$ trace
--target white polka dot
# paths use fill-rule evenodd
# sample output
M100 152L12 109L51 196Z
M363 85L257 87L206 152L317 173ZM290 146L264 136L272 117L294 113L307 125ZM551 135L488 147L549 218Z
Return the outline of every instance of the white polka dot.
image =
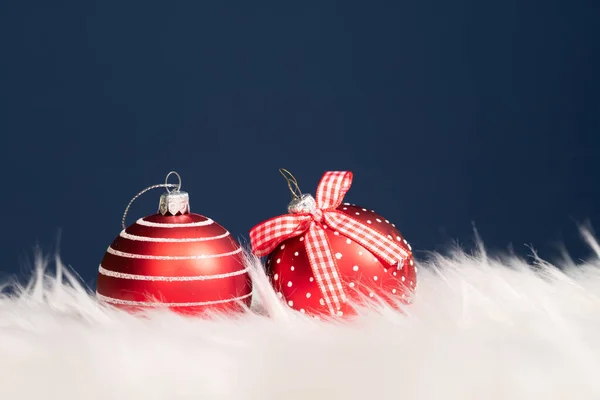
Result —
M343 316L343 312L341 311L337 311L337 315L339 316Z
M375 211L373 210L370 211L373 213L375 213Z
M323 229L327 229L329 227L327 225L323 225Z
M404 243L407 244L408 244L407 240L405 239L403 239ZM398 237L398 240L400 240L400 237Z
M392 225L391 223L392 227L395 227L395 224L392 223Z
M378 279L377 275L376 277L375 275L373 278L374 281L377 281Z
M414 272L417 273L418 271L417 272L417 267L414 267Z
M336 231L335 230L334 235L339 236L339 232Z
M386 219L385 222L389 224L389 220Z
M288 281L287 286L290 287L292 286L292 282L290 281Z
M384 272L386 272L387 274L388 269L386 268L384 268Z
M350 282L349 285L352 289L353 288L355 287L355 283L354 282Z
M337 259L341 259L342 258L342 254L338 252L338 253L335 254L335 256Z
M414 262L411 258L410 263L410 265L413 266L414 264Z
M278 258L276 261L278 264L281 262L281 259Z
M359 212L355 212L355 215L360 215L360 213Z
M274 280L278 280L279 278L278 274L274 274L274 278L273 276Z
M406 295L404 294L403 293L401 297L404 299L406 299Z
M310 298L311 297L311 293L306 293L306 298Z
M372 224L372 221L371 220L367 220L368 225L369 224Z
M281 251L282 250L285 248L285 244L282 244L280 247Z
M301 308L303 309L300 309L301 314L302 313L305 313L305 309Z
M356 265L354 266L353 267L353 271L358 271L359 267Z
M288 300L288 305L290 306L294 306L292 305L294 304L292 300L290 300L289 302Z
M368 210L365 208L361 208L363 209L361 210L366 212Z
M397 274L394 270L393 275L393 276L397 276Z
M304 237L301 237L300 236L299 241L303 242L301 241L304 241Z
M346 239L346 243L349 244L351 244L351 240L350 239Z
M300 253L296 252L295 251L294 256L298 256L299 254Z
M315 281L314 280L314 277L310 277L309 280L311 282Z
M294 265L293 267L292 265L290 268L291 271L294 271L295 269Z
M391 240L394 238L390 235L387 235L387 237Z
M325 303L324 299L320 299L319 302L321 305L325 305Z
M401 279L402 283L403 282L406 280L405 276L402 276Z
M383 222L382 221L382 220L378 218L375 220L379 223Z
M374 293L370 292L372 293L369 293L370 298L371 297L374 297Z
M412 281L409 282L410 286L414 286L414 282Z
M378 259L374 257L373 260L374 262L378 262Z
M283 296L281 292L277 292L277 296L280 298L284 297Z
M400 241L403 239L399 236L398 236L395 238L399 241ZM406 244L406 241L405 242Z
M346 202L347 203L343 203L343 205L350 205L350 203Z
M407 243L407 248L408 246L409 250L413 250L412 249L411 245Z
M398 291L396 289L392 289L392 293L396 294L395 293Z
M359 256L363 254L363 252L362 251L358 251L358 254Z
M343 207L343 210L347 210L347 207Z

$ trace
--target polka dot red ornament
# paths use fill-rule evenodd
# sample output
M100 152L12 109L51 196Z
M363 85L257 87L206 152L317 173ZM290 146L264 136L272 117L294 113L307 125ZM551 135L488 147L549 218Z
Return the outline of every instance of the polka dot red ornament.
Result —
M150 187L141 192L129 204L123 217L123 230L108 248L100 266L97 283L97 296L100 301L128 310L134 311L157 307L166 307L183 314L202 314L209 311L228 312L239 311L250 305L252 288L250 278L242 260L242 249L226 229L210 218L190 212L188 193L180 191L181 179L177 185L167 183ZM159 211L155 214L140 219L125 229L125 218L131 204L136 198L150 189L176 186L175 190L165 192L160 198Z
M253 252L260 256L267 256L266 269L277 295L293 309L313 315L355 315L354 305L364 304L364 300L374 299L381 300L393 307L410 302L416 288L417 275L411 248L393 223L371 210L347 203L340 204L352 181L352 172L331 171L324 174L318 188L316 201L310 194L301 194L293 177L287 182L296 185L295 189L290 186L295 198L288 207L289 214L273 218L254 227L250 233Z

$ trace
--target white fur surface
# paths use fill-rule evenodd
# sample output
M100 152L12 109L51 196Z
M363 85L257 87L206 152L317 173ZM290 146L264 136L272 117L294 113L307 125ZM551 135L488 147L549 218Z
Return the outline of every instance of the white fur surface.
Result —
M434 255L429 261L419 262L419 285L415 303L406 309L406 315L383 308L368 312L352 322L340 324L310 319L279 304L260 271L254 276L260 300L252 307L256 310L233 318L223 317L207 320L182 317L160 310L143 319L104 307L55 259L57 275L45 273L46 263L39 259L36 274L28 286L0 297L0 399L111 399L280 399L291 400L350 399L371 400L398 399L512 399L600 399L600 263L597 258L581 266L566 260L562 272L537 258L535 271L522 260L508 256L501 261L488 258L483 249L474 256L458 251L449 256ZM591 245L600 256L598 244L588 235Z

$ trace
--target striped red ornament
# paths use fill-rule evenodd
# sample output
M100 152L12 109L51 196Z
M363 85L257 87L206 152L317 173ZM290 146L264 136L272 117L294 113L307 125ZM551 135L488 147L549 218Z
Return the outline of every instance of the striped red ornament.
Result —
M198 214L190 213L188 195L178 189L162 195L158 213L140 219L122 231L109 247L100 265L97 283L97 296L100 301L129 310L136 310L160 306L185 314L196 314L208 311L230 312L242 310L251 303L252 287L248 272L244 265L241 247L225 228L210 218ZM152 187L174 185L165 184Z

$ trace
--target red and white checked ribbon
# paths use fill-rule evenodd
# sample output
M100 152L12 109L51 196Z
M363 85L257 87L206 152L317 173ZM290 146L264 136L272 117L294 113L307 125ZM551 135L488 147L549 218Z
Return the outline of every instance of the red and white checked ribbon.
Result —
M292 237L305 234L305 247L315 279L323 295L324 300L331 314L335 315L341 308L341 304L347 300L335 258L324 230L326 226L353 240L393 266L409 257L409 251L401 245L372 228L336 209L341 204L346 193L351 186L353 174L348 171L327 171L318 185L316 200L316 209L310 212L302 212L275 217L253 227L250 232L250 237L253 253L258 256L268 255L282 242Z

